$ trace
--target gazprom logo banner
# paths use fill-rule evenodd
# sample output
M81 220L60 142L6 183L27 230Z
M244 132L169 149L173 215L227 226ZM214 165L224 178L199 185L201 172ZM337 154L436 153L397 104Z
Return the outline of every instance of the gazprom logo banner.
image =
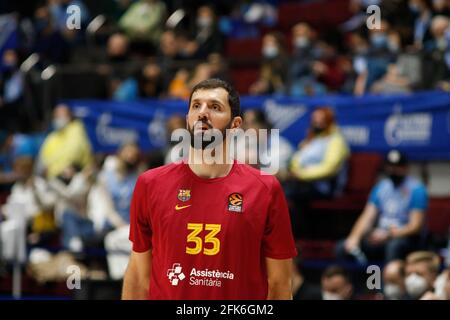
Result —
M415 144L429 144L431 139L433 118L432 113L423 113L403 114L400 113L389 116L385 125L385 139L389 146L395 147L404 143Z

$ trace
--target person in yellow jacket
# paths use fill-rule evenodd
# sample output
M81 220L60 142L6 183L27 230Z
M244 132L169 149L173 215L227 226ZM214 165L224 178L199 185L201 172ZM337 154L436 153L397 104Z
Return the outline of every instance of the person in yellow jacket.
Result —
M71 168L83 169L86 165L90 164L93 158L92 153L91 146L83 124L78 120L74 119L71 111L67 105L61 104L55 107L53 114L53 124L54 130L45 139L41 148L39 156L40 165L46 174L46 177L50 179L60 176L66 169Z
M290 172L293 178L293 182L289 187L289 193L294 204L295 202L296 212L308 210L308 202L313 199L318 199L331 198L342 192L346 182L347 170L347 163L350 153L349 148L335 121L335 116L333 110L328 107L319 107L312 112L311 123L307 136L299 145L299 149L292 157L290 164ZM298 213L291 215L294 222L298 217Z

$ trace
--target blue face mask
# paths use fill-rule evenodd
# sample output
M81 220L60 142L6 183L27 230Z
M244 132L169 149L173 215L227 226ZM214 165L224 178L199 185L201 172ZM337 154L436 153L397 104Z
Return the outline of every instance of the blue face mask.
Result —
M376 33L371 36L371 43L376 49L386 48L387 44L387 38L386 34L382 33Z

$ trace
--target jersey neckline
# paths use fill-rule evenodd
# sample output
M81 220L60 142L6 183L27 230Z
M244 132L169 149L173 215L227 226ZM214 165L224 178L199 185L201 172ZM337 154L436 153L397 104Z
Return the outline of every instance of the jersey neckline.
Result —
M232 176L237 167L237 161L233 160L232 168L226 176L213 178L204 178L200 177L194 173L187 162L182 162L183 166L190 176L191 176L196 180L203 183L213 183L217 182L222 181Z

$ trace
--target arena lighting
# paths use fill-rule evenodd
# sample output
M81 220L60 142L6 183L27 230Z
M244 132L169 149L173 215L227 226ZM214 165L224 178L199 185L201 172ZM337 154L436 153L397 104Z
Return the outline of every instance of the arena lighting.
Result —
M171 28L175 28L185 16L185 12L183 9L179 9L170 15L166 22L166 27Z
M39 54L35 53L33 53L21 64L20 69L21 71L25 73L31 70L36 64L39 60L40 58Z
M86 29L88 33L93 34L95 34L105 22L106 21L106 17L103 15L98 15L90 22Z
M56 71L56 69L54 65L50 65L42 71L41 75L41 79L44 80L48 80L52 78Z

